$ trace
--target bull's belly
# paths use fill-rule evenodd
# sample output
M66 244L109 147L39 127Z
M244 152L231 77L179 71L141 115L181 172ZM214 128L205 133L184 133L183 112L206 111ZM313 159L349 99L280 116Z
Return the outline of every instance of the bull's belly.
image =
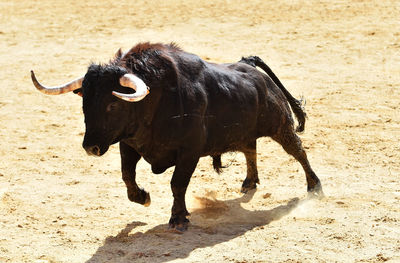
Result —
M252 129L243 129L245 128L237 130L232 130L228 129L221 133L209 134L204 150L203 156L221 154L228 152L235 151L241 151L247 148L248 144L252 142L257 139L257 134L256 130Z

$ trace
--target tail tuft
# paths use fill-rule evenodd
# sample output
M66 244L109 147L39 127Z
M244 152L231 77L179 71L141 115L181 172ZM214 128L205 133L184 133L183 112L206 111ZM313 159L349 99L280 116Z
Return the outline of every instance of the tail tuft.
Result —
M212 156L213 162L213 167L215 171L219 174L222 172L222 168L221 155L214 155L216 156Z

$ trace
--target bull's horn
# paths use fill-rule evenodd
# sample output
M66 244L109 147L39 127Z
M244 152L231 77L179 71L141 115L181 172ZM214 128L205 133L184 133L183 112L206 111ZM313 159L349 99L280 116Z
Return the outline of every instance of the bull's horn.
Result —
M128 87L133 89L137 92L133 93L127 94L114 91L111 93L115 96L121 99L125 100L129 102L136 102L142 100L148 93L149 95L149 90L145 83L139 78L133 74L125 74L125 75L121 77L119 81L121 86Z
M46 87L40 84L37 80L33 71L31 69L31 75L32 81L36 88L40 91L45 94L52 95L57 95L73 91L82 87L83 77L79 78L60 86L48 87Z

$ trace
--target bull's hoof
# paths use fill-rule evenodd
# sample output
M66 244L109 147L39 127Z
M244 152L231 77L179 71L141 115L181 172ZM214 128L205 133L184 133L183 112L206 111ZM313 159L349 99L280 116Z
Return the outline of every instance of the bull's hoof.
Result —
M314 187L307 190L308 192L308 199L323 199L325 196L324 192L323 192L321 183L319 181Z
M168 231L171 232L181 234L187 231L188 227L188 223L184 223L186 224L173 225L169 225Z
M243 183L241 189L241 193L244 193L245 194L251 190L256 189L257 187L257 183L259 182L249 180L246 178Z
M144 205L146 207L148 207L149 206L151 202L150 195L149 193L142 189L140 189L137 191L129 191L129 188L128 191L128 199L133 202Z
M242 185L241 192L241 193L245 194L254 189L256 189L256 185L253 186L255 187L243 187Z
M145 201L143 205L146 207L150 206L151 203L150 194L146 192L146 196Z
M181 233L185 232L188 229L189 221L186 217L182 217L174 216L169 220L169 230L174 232Z

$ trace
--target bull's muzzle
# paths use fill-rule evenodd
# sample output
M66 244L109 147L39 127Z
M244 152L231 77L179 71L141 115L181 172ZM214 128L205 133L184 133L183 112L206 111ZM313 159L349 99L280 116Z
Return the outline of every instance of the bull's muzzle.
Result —
M86 151L88 155L93 156L101 156L101 151L99 146L95 145L93 146L83 146L83 147Z

